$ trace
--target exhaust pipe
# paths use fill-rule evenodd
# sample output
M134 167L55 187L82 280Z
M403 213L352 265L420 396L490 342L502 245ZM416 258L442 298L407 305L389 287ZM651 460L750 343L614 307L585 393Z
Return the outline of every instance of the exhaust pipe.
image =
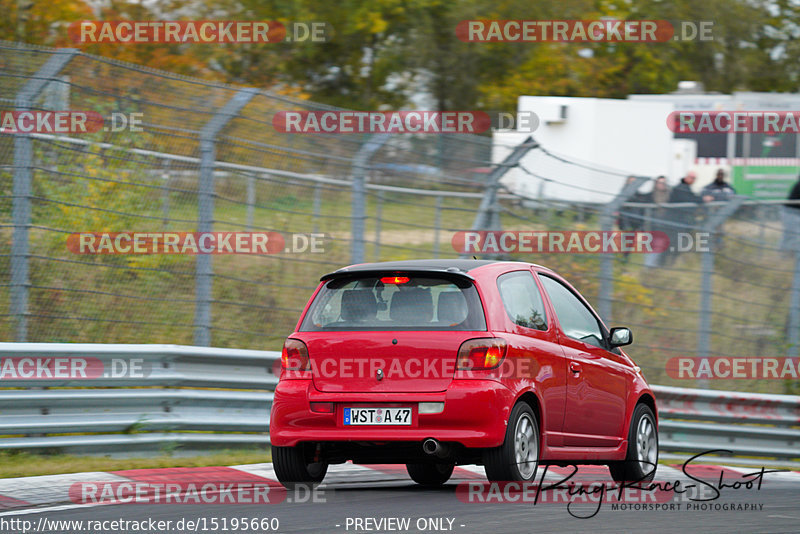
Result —
M422 446L424 452L429 455L434 455L440 458L446 458L449 454L449 448L441 443L435 439L431 438L428 438L423 441Z

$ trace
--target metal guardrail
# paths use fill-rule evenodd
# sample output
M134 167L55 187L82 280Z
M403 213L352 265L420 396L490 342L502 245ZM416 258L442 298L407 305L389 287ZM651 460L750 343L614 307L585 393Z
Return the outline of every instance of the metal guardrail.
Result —
M272 391L278 380L279 352L164 345L0 343L0 359L51 359L49 366L55 376L46 379L14 378L13 371L29 370L31 365L21 366L18 360L7 367L0 381L6 387L27 389L0 389L0 436L0 449L57 449L71 453L92 453L171 450L175 448L198 449L267 446ZM55 371L55 358L82 358L89 361L85 369L69 378L59 378Z
M0 343L0 383L7 387L0 390L0 444L0 449L55 449L73 453L127 452L178 448L201 449L268 445L269 413L277 380L280 352L163 345ZM659 408L661 449L666 452L693 453L725 448L738 457L778 458L782 461L800 461L800 396L758 394L653 386ZM55 368L55 358L71 358L91 360L85 373L93 378L38 380L8 377L11 369L19 369L20 358L51 359L49 366ZM136 371L122 373L122 363L136 364ZM7 358L17 365L6 364Z
M800 396L749 393L694 389L660 386L653 386L659 412L660 445L662 450L672 452L697 453L715 449L730 450L733 456L768 458L778 458L784 460L800 461Z

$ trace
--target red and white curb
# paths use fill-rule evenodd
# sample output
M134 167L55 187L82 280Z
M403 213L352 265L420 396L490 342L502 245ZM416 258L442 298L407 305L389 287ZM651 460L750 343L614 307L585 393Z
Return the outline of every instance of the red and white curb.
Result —
M139 484L178 484L184 488L193 484L197 487L211 483L234 483L266 486L270 489L283 491L270 462L226 467L197 467L144 469L108 472L93 472L4 479L0 479L0 516L113 504L122 504L122 501L75 502L75 487L84 484L113 487L123 484L130 486ZM411 484L404 465L388 464L356 465L348 463L330 466L321 489L337 489L355 485L394 484ZM692 464L687 469L689 474L708 480L718 480L721 472L724 480L741 480L743 475L760 470L756 468ZM606 467L583 465L570 480L575 482L611 480ZM483 466L458 466L455 470L450 482L486 480ZM691 480L683 471L683 465L658 465L656 480L679 480L686 482ZM765 484L773 481L800 485L800 470L765 474ZM572 468L549 467L544 481L552 483L561 480L572 472Z

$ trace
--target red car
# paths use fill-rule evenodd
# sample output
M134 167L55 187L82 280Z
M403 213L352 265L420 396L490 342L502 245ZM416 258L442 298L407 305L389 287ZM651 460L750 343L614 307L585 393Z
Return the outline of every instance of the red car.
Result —
M325 275L283 348L281 377L275 391L269 425L276 477L285 485L321 482L330 463L404 463L412 479L425 486L447 482L456 464L483 464L490 480L531 481L539 464L608 464L614 480L652 480L659 455L655 398L637 366L619 347L633 342L629 328L607 329L583 297L557 273L532 263L482 260L416 260L354 265Z

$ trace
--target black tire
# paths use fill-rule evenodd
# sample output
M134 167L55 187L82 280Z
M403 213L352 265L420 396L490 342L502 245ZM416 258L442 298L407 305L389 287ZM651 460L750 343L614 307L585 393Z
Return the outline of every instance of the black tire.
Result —
M536 415L527 403L521 402L514 406L510 415L504 442L500 447L486 450L483 455L484 464L488 480L493 481L520 481L527 482L535 479L538 468L540 449L540 440L539 425ZM522 448L520 444L525 441L522 436L517 440L518 429L527 436L529 429L532 434L533 441L528 443ZM536 457L531 466L531 460L524 462L518 461L517 448L524 458ZM522 424L525 428L519 428Z
M440 486L449 480L453 472L455 464L431 463L407 463L406 468L409 476L417 483L423 486L433 487Z
M637 404L632 417L628 435L628 447L625 461L609 463L609 468L612 478L617 482L632 482L636 481L649 482L654 478L658 461L658 430L652 410L646 404ZM647 441L647 447L643 448L643 441ZM647 428L639 429L642 424ZM641 435L649 433L649 437ZM642 459L647 460L643 465Z
M301 446L299 445L295 447L282 447L272 446L272 452L273 466L278 479L285 487L290 488L300 484L318 484L324 479L328 467L328 463L310 463L306 462Z

